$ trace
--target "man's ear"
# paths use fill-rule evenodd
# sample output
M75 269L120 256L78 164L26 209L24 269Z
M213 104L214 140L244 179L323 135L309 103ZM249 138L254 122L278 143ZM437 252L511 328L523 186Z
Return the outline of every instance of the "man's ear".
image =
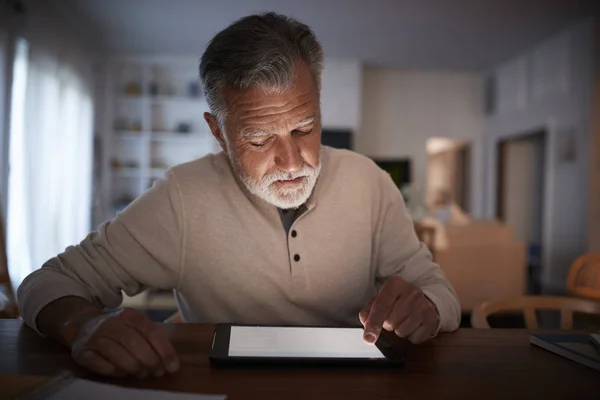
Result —
M212 133L215 138L219 143L223 151L227 154L227 144L224 136L224 132L220 128L220 126L215 116L208 112L203 113L205 120L209 126Z

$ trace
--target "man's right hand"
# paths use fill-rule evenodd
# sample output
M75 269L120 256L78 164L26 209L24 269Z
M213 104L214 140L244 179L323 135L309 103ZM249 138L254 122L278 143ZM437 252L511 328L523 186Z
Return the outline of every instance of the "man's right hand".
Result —
M141 314L131 309L123 309L96 317L88 321L80 328L76 338L71 347L72 356L77 363L99 374L109 376L122 376L131 375L143 378L150 376L160 377L166 372L173 373L179 369L179 363L176 353L163 330Z
M131 309L123 309L108 313L103 312L84 299L71 297L57 300L42 310L38 316L38 327L42 333L60 341L71 348L72 356L77 363L99 374L107 376L135 376L142 378L149 376L160 376L167 372L174 373L179 369L179 362L175 351L163 330L140 313Z

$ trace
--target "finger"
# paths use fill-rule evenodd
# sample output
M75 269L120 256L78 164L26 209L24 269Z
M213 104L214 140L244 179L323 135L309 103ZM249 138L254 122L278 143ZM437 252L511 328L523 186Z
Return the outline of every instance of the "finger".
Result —
M123 346L118 342L108 337L97 337L89 347L101 356L129 375L135 375L141 378L145 378L148 374L148 372L138 360Z
M415 296L414 292L405 297L407 298L403 297L397 300L392 310L384 322L383 327L385 329L388 331L395 331L406 318L410 315Z
M96 352L92 350L87 350L80 354L76 353L72 355L76 362L86 368L96 373L104 376L117 377L124 377L126 374L121 370L114 365Z
M382 329L383 323L391 311L399 295L397 288L394 287L393 283L388 280L383 286L373 303L365 325L364 340L368 343L375 343L377 340Z
M361 323L364 327L365 326L368 316L369 316L372 305L377 296L375 295L367 302L363 308L359 313L359 319Z
M160 356L167 371L174 374L179 369L180 365L178 357L176 352L163 329L162 329L157 325L153 324L151 328L146 333L145 337L148 339L152 346Z
M144 368L152 372L153 375L160 376L164 374L165 369L161 358L145 337L137 330L126 325L124 325L115 338L124 347L142 364Z
M134 328L143 335L143 336L159 356L166 370L172 373L176 372L179 368L179 361L176 353L164 330L139 313L134 312L127 315L126 318L128 325Z
M426 341L430 338L433 333L433 329L427 325L423 324L417 328L408 338L411 343L418 344L422 343Z
M414 315L410 315L401 323L395 331L396 335L403 338L408 338L420 326L422 322L422 318Z

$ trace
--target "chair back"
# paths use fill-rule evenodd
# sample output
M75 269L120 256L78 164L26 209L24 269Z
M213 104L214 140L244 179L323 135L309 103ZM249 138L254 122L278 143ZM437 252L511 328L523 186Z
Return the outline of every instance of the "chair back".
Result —
M572 296L586 298L600 301L600 254L596 253L588 253L577 258L570 268L567 279L567 293Z
M426 245L433 256L434 256L435 244L435 237L436 231L434 227L421 224L422 223L415 223L415 231L418 239Z
M491 328L486 318L492 314L513 311L522 311L527 329L538 329L538 321L536 315L536 310L547 310L560 311L561 317L561 329L573 329L573 313L578 312L588 314L595 314L600 315L600 303L595 301L570 297L546 296L522 296L518 297L494 301L489 301L483 303L473 310L471 317L471 323L474 328Z

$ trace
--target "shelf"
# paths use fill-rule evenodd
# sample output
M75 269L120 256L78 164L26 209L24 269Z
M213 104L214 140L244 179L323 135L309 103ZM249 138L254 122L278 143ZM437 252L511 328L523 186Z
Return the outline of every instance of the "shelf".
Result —
M140 168L134 167L121 167L123 168L113 169L115 176L123 178L141 178L142 176L142 172Z
M187 133L170 131L124 131L118 130L114 132L116 138L129 140L146 139L150 137L152 141L161 142L171 142L196 141L206 139L206 134L202 132L191 132Z
M204 100L203 97L194 97L178 96L159 95L155 96L148 96L149 100L154 103L167 102L179 102L196 103L200 103Z
M190 133L170 132L166 131L164 132L158 132L156 131L152 133L151 141L169 142L194 141L205 139L205 134L200 132L188 132Z
M117 97L116 100L120 102L139 102L143 101L147 99L147 96L143 96L141 95L137 96L131 95L121 95Z
M125 102L137 102L148 101L152 103L172 103L174 102L178 103L201 104L204 102L204 97L171 96L165 95L150 96L146 95L140 96L132 96L122 95L117 98L118 101Z
M117 130L115 131L115 135L117 138L128 139L142 139L146 137L148 133L149 132L139 131Z
M168 170L168 168L152 168L150 171L151 178L156 179L154 178L158 178L160 179L164 178L166 173Z
M158 60L142 58L119 58L110 64L108 81L112 86L106 100L107 111L105 124L108 128L105 134L109 140L106 141L106 150L103 154L103 165L108 165L107 182L110 187L102 193L104 204L120 203L120 195L140 196L154 180L164 179L169 166L175 166L204 156L213 151L214 141L202 117L203 111L208 111L208 104L202 92L202 87L197 74L197 62L196 58L176 59L167 58ZM175 132L183 124L187 124L193 132ZM192 82L196 83L201 91L189 92ZM112 168L115 160L120 162L120 168ZM107 218L112 218L112 210L106 209ZM153 96L154 90L157 86L160 93ZM134 93L133 83L140 92ZM130 89L134 94L128 94L125 89ZM187 96L193 93L200 95L196 97Z

